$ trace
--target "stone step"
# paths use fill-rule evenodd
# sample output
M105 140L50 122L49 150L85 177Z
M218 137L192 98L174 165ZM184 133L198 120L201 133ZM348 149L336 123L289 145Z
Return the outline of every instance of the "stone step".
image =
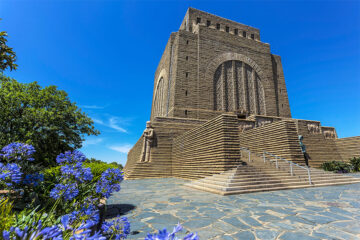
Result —
M360 179L359 181L345 181L333 183L320 183L312 185L308 184L291 185L285 186L275 186L260 188L252 188L240 190L226 191L222 188L216 188L205 186L197 185L193 185L187 184L183 186L193 188L200 190L218 194L222 195L226 195L241 194L258 192L269 191L276 191L281 190L296 189L300 188L319 187L328 186L341 185L359 183L360 183Z
M269 183L279 183L300 182L307 182L309 178L301 178L290 176L289 176L285 178L267 178L269 177L250 179L236 179L228 178L218 179L206 178L198 180L197 182L201 182L213 184L224 185L234 185L238 184L243 185L254 185L264 183L264 182ZM350 180L354 179L346 176L338 176L330 178L326 177L315 177L311 178L312 182L325 181L335 181Z

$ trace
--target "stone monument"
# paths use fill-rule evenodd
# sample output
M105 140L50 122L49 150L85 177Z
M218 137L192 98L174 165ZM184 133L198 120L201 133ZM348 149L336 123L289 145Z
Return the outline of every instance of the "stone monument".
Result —
M310 158L309 165L316 167L325 161L336 160L347 160L347 156L359 156L360 142L360 137L338 139L334 128L321 126L320 122L292 118L281 60L280 56L273 54L268 43L262 42L259 29L207 13L190 7L186 13L178 31L171 33L155 73L151 115L147 129L128 154L128 159L124 170L127 178L172 177L191 178L195 179L232 169L241 162L240 147L245 147L254 152L267 151L299 164L305 165L305 161L299 145L298 135L302 135ZM156 140L156 146L152 145Z

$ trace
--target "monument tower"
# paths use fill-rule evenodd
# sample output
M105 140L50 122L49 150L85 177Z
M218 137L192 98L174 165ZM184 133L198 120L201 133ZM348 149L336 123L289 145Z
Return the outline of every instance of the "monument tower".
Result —
M319 121L292 119L282 65L280 56L271 53L270 45L261 41L259 29L216 16L190 7L186 13L178 31L171 34L155 73L151 115L144 134L129 152L125 170L126 178L175 177L196 179L233 169L243 162L241 148L246 148L255 153L266 151L301 165L305 163L298 136L302 134L310 159L309 164L316 167L325 161L346 159L352 156L360 156L359 150L353 146L360 146L360 137L338 139L334 128L321 126Z
M291 117L289 104L280 57L271 53L269 44L261 42L259 30L255 28L238 23L191 8L189 8L181 25L179 31L171 34L158 67L155 73L153 102L151 116L151 121L158 117L174 117L200 119L210 119L223 113L240 111L249 115L253 114L266 116Z

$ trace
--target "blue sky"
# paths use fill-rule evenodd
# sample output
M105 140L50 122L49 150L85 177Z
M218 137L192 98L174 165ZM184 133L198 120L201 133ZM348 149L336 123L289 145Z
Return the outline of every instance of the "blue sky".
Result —
M87 138L82 149L87 156L110 162L115 161L125 164L127 151L139 138L150 115L154 73L170 33L177 31L188 7L194 7L260 29L262 42L270 43L273 54L281 55L293 118L320 120L323 126L335 126L340 137L360 135L360 33L360 1L304 1L107 1L31 1L1 0L0 5L0 29L9 32L9 44L17 52L19 68L16 72L5 73L21 82L38 81L42 86L55 85L68 93L70 98L95 121L95 127L101 131L100 136Z

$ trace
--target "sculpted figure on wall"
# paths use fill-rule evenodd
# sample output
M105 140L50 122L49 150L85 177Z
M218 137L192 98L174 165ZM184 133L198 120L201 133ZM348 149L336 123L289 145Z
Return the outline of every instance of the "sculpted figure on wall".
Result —
M144 139L142 152L140 158L140 162L150 162L150 150L153 144L154 135L154 131L151 125L150 121L149 120L146 124L146 128L144 131L142 136L143 138Z
M320 128L318 123L308 123L307 126L309 133L314 134L319 134L320 132Z

